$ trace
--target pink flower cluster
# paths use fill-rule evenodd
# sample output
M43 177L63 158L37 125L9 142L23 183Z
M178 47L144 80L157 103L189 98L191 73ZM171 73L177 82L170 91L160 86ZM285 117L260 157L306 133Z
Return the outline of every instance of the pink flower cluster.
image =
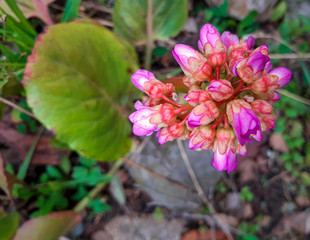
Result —
M148 99L143 103L137 101L135 105L137 111L131 114L129 118L133 124L133 133L139 136L149 135L156 131L160 145L175 139L189 139L189 149L213 149L214 154L211 165L220 171L225 170L229 172L235 169L237 164L237 154L246 154L245 144L253 139L262 141L262 132L274 128L275 124L272 105L279 100L279 95L274 91L287 85L291 78L291 73L287 68L279 67L271 70L272 65L268 56L268 45L263 45L253 50L255 39L251 36L245 41L226 31L221 35L213 25L205 24L200 31L200 39L198 43L199 52L187 45L177 44L172 52L184 73L183 83L188 87L188 92L183 101L176 102L176 95L174 86L170 83L164 83L156 79L153 74L145 70L138 70L132 77L133 84L148 95Z

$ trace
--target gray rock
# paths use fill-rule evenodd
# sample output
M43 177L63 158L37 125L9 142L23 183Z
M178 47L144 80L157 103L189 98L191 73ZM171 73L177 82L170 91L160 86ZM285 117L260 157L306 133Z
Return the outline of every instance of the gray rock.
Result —
M156 137L152 136L150 140L140 154L133 156L134 161L143 166L166 177L166 178L157 177L144 170L134 167L129 167L130 173L138 185L152 197L156 204L167 207L171 210L183 210L190 211L200 208L202 202L195 189L180 153L180 151L176 141L169 142L161 146L158 145ZM215 186L221 177L222 173L214 169L210 164L212 157L212 151L197 151L188 149L188 141L183 141L183 145L192 167L199 182L206 195L210 189ZM166 179L167 178L171 179L174 181L181 183L185 188Z

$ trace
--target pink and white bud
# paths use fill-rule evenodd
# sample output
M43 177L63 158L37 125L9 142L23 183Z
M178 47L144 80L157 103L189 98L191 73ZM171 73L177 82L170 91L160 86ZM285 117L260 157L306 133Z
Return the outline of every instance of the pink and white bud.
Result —
M251 56L258 52L262 53L263 55L268 56L269 52L269 48L268 45L262 45L260 46L252 51L253 52L250 52L249 56Z
M184 124L182 125L178 123L175 123L171 125L163 128L158 131L157 130L156 136L158 137L158 141L159 145L161 145L169 141L171 141L175 139L179 139L184 140L188 138L189 136L189 132L185 125Z
M272 114L273 108L270 104L263 100L255 100L252 104L251 102L251 106L255 113L257 114L260 121L261 127L261 131L266 131L272 129L274 129L275 125L275 120L273 115Z
M233 95L234 91L234 89L229 81L221 79L219 80L213 80L209 86L208 87L208 91L214 101L220 101L228 99Z
M151 97L152 99L157 100L161 99L163 95L171 95L173 91L174 93L174 88L172 84L164 84L155 78L154 74L146 70L140 69L134 74L133 74L131 78L133 83L139 90L143 91Z
M221 37L219 33L215 27L209 24L206 24L201 28L200 33L200 39L198 42L198 46L200 51L201 51L206 55L207 59L209 65L214 68L222 66L226 61L227 57L226 53L226 49L220 38Z
M238 63L237 68L238 74L241 79L245 82L247 83L251 83L258 79L263 75L266 63L270 61L269 57L264 55L260 52L257 52Z
M151 117L150 122L154 124L161 124L161 126L164 126L172 124L176 119L176 115L174 106L168 103L165 103L152 108L155 109L156 107L157 111L156 114L155 114Z
M221 36L220 38L222 42L225 46L228 52L229 47L232 46L237 45L235 44L239 43L239 39L238 36L233 34L228 31L224 31Z
M214 120L219 116L219 110L214 101L209 101L209 100L200 104L193 109L189 115L187 122L188 126L191 127L197 127L208 124Z
M272 92L277 89L278 89L279 85L276 84L278 78L275 76L267 74L264 74L262 77L255 81L249 86L254 93L257 94L263 94Z
M269 92L271 93L261 94L255 95L256 100L257 99L261 99L264 100L270 104L272 104L272 105L280 100L280 97L278 93L276 92Z
M284 67L279 67L270 71L269 74L273 76L277 76L278 79L277 80L276 84L281 88L285 86L290 82L292 75L291 71Z
M236 168L237 162L237 156L236 152L237 146L237 142L235 136L235 135L232 129L219 128L216 133L216 137L213 150L214 152L213 158L211 162L211 165L215 168L220 171L227 170L228 173L232 171Z
M241 99L235 99L237 100L230 101L227 105L227 114L230 124L232 125L239 143L243 146L247 141L252 142L250 138L251 135L256 135L258 131L261 131L260 122L257 116L253 110L250 104Z
M211 67L207 64L207 61L202 54L197 51L191 47L186 45L181 44L177 44L172 52L174 57L181 67L183 69L184 73L190 77L193 77L195 80L200 81L208 80L211 76L212 71Z
M210 24L206 24L201 28L200 33L200 38L198 42L198 46L200 51L203 52L205 52L205 46L208 42L210 44L212 48L216 48L218 40L219 42L220 40L220 34L215 27Z
M202 149L204 150L211 149L213 146L215 134L215 129L210 126L202 126L197 128L196 128L191 132L190 137L189 145L189 149Z
M145 83L148 82L150 83L151 82L155 80L156 80L154 74L146 70L140 69L138 70L137 70L135 74L133 74L131 78L132 82L136 88L137 87L139 90L144 91L145 91L144 86Z
M137 111L133 113L129 116L129 120L134 124L133 127L133 133L138 136L148 136L158 129L158 124L151 123L150 120L157 112L157 110L153 110L152 108L144 106L140 101L135 102L135 107Z
M247 44L248 50L252 50L255 44L255 38L253 36L249 36L246 42Z
M203 102L204 102L211 99L211 98L207 91L201 90L194 90L192 91L191 91L184 97L185 101L191 105L192 106L196 106Z

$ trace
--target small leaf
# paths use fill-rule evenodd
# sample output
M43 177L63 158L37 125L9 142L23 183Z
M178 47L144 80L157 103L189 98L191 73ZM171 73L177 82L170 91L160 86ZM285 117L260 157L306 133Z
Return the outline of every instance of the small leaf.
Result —
M63 211L59 212L54 212L47 215L43 217L39 217L29 220L22 225L18 230L13 240L43 240L41 239L48 240L54 240L65 234L67 232L81 221L81 216L73 211Z
M62 175L60 171L54 166L47 166L46 168L46 172L47 172L50 178L59 179L57 180L62 179Z
M66 174L69 174L71 170L71 163L69 159L70 158L64 157L63 157L61 161L60 166L59 166L62 171Z
M305 83L306 86L309 87L310 87L310 74L309 70L304 62L300 61L300 64L303 71L303 76Z
M117 0L114 7L113 20L115 33L125 38L134 43L141 41L145 42L147 38L147 26L146 22L147 16L147 3L151 1L153 12L152 11L153 34L152 38L155 40L168 40L172 36L176 36L182 29L186 22L188 9L187 6L187 0L171 0L167 1L159 0Z
M127 115L123 107L124 96L130 95L135 90L130 81L130 76L137 68L137 59L133 48L123 40L117 37L107 29L88 21L78 21L80 22L63 23L50 27L47 33L41 36L37 42L35 50L29 58L25 71L24 80L28 103L37 117L49 129L53 129L59 141L67 144L71 149L75 150L85 157L103 161L114 161L129 151L131 142L128 136L131 130Z
M286 1L283 1L279 2L277 6L274 9L272 14L271 15L270 21L272 21L273 22L278 20L284 16L287 10L287 5Z
M8 185L7 179L4 168L4 162L2 157L0 153L0 187L9 197L10 195L10 193Z
M81 0L69 0L66 2L65 9L63 15L61 19L62 22L68 22L73 20L77 18L78 16L79 6L81 2Z
M7 80L2 80L4 81L0 81L0 89L9 81Z
M13 236L16 231L18 227L19 220L19 216L17 212L14 212L8 215L0 211L0 240L9 240Z
M108 204L104 203L101 199L96 199L98 200L91 200L88 205L88 207L91 207L95 213L100 213L106 211L111 210L111 208Z

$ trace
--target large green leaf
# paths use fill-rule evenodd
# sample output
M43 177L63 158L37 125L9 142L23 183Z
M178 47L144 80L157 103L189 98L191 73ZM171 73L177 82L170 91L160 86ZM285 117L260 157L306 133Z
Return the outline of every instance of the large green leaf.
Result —
M117 159L129 150L131 142L127 135L131 132L130 125L123 107L128 99L128 95L133 89L130 76L137 68L137 59L133 48L126 42L117 37L107 29L91 22L73 22L56 25L49 28L48 32L40 36L32 53L28 60L23 81L27 92L28 102L34 113L45 126L55 132L58 140L64 143L84 156L92 159L109 161Z
M148 1L152 3L153 30L152 39L167 40L171 36L176 36L182 29L186 22L188 9L187 4L187 0L117 0L115 4L113 16L114 28L115 33L133 42L138 42L140 41L145 42L147 38L147 25L146 21L147 17L147 7Z
M24 223L18 230L13 240L54 240L58 239L59 237L63 235L81 221L81 218L79 214L72 211L63 211L61 212L57 212L51 213L43 217L38 217L30 220Z

